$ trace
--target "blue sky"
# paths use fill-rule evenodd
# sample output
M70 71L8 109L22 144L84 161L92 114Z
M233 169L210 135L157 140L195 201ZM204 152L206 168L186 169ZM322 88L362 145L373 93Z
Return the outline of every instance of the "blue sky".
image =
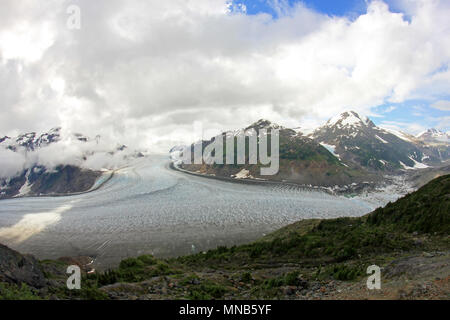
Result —
M277 13L274 8L274 4L282 4L286 3L292 6L299 2L303 2L308 7L317 11L330 15L352 15L365 12L366 6L365 0L338 0L340 1L332 0L305 0L301 1L297 0L288 0L284 1L276 0L271 1L263 0L244 0L240 1L233 1L236 3L241 3L245 4L248 14L268 13L276 17Z
M276 6L294 6L298 3L303 3L307 7L321 13L333 16L346 16L352 18L356 17L366 12L367 4L367 0L234 0L233 3L238 4L245 4L247 13L252 15L262 13L266 13L271 14L275 19L278 15L277 11L273 8ZM400 12L399 8L395 0L384 0L389 5L392 12Z
M450 112L440 110L430 107L430 101L424 100L417 100L413 99L400 103L387 103L373 108L374 113L378 115L371 117L375 124L393 128L398 127L404 128L405 132L415 133L419 132L425 128L438 127L444 131L450 131L449 123L447 122ZM450 96L443 100L450 100Z

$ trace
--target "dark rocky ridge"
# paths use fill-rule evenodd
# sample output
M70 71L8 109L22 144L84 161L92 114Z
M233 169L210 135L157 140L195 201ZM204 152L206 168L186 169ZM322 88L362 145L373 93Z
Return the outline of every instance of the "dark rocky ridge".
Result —
M25 184L29 184L29 189L25 196L61 195L88 191L94 185L96 181L102 174L103 172L84 169L75 166L67 165L61 165L52 170L47 170L40 166L36 166L30 169L24 170L22 174L7 181L0 181L0 200L14 197L20 195L20 190Z
M32 255L23 255L1 244L0 245L0 282L4 282L18 284L24 283L35 288L41 288L45 286L47 282L38 260L36 260Z

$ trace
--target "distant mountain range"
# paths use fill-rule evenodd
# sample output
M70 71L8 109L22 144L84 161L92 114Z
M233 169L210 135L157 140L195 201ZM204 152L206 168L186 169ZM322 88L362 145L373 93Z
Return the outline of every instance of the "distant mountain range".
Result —
M16 137L12 138L7 136L0 138L0 145L4 147L13 151L17 151L21 148L23 148L27 151L34 151L47 146L53 143L61 141L61 127L57 127L51 129L47 132L40 134L35 133L37 132L32 132L21 134ZM75 133L71 135L73 139L84 142L87 142L89 138L79 133Z
M436 144L434 136L424 134L412 139L409 135L402 133L395 133L376 126L371 120L366 117L361 117L355 112L349 112L345 112L338 116L331 119L324 125L315 130L309 137L325 146L345 163L363 167L371 170L394 171L401 169L418 169L425 168L429 166L438 165L450 158L450 143L442 143ZM432 132L439 133L434 128L426 133Z
M376 183L382 181L385 174L401 174L410 170L431 169L435 167L442 167L450 158L450 144L448 140L448 135L435 129L431 129L417 136L413 136L405 133L385 129L378 127L367 117L362 117L355 112L348 111L330 119L322 126L307 135L295 130L283 127L268 120L262 119L243 129L223 133L223 135L239 135L252 128L256 130L276 128L280 130L280 170L276 176L259 176L260 165L206 165L179 163L180 168L200 174L211 175L228 178L249 179L254 178L290 182L307 185L327 187L338 186L368 182ZM204 148L214 141L212 140L202 142ZM176 147L177 156L182 152L182 147Z
M435 129L430 129L416 136L401 132L377 127L368 117L362 117L355 112L347 111L331 119L308 135L263 119L245 128L224 132L223 135L237 137L244 134L247 130L254 129L258 135L261 129L278 129L280 133L280 170L275 176L260 176L261 164L248 164L248 154L244 165L194 164L180 163L180 157L187 148L194 149L194 143L188 147L180 146L172 148L171 155L180 168L194 173L236 180L254 179L290 182L303 185L357 191L367 185L383 182L386 175L414 175L414 179L419 180L421 171L429 179L448 171L450 155L450 143L449 134ZM128 150L127 146L118 144L115 148L100 147L102 138L97 135L94 139L79 133L63 133L61 128L55 128L40 134L32 132L13 137L4 136L0 138L0 153L3 158L15 154L22 163L15 163L17 170L9 175L1 174L6 170L0 171L0 199L22 196L53 195L83 192L96 187L100 176L105 175L98 163L101 158L108 158L109 163L119 160L125 163L131 159L144 156L141 152ZM72 161L50 164L41 162L40 158L51 158L61 153ZM78 146L78 152L72 156L63 149L57 149L60 145ZM213 142L213 138L201 142L204 148ZM98 166L90 166L95 161Z
M450 142L450 132L445 133L439 130L432 128L433 129L428 129L428 130L417 135L416 138L421 141L429 143L438 144L449 144Z
M116 148L109 150L99 147L100 135L93 139L78 133L63 135L61 128L53 128L47 132L40 134L33 132L22 134L16 137L0 137L0 150L5 157L14 156L23 163L17 165L17 170L8 175L0 177L0 199L25 196L54 195L59 195L83 192L87 191L98 186L100 177L105 174L105 170L93 169L85 162L91 159L101 163L97 158L106 157L113 159L115 155L120 154L124 161L131 158L144 156L139 152L124 152L128 147L119 144ZM65 157L70 159L69 163L57 163L50 165L41 161L42 156L47 159L51 159L54 153L65 153L64 144L69 145L71 154L66 153Z

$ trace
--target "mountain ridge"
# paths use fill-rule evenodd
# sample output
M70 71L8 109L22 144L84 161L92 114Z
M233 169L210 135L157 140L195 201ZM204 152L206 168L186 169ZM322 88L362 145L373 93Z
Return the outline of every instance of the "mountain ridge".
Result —
M261 164L249 164L248 159L248 139L246 142L246 164L242 165L226 165L216 164L210 165L204 164L190 164L180 162L181 154L179 148L173 149L177 154L171 153L177 159L173 160L178 163L182 169L207 175L239 179L253 179L290 182L299 184L326 187L347 184L354 182L361 182L369 177L373 180L377 180L377 176L366 173L364 169L360 169L350 168L338 158L327 150L324 146L318 143L311 138L298 133L295 130L284 127L265 119L261 119L242 129L231 131L226 131L221 134L225 136L232 136L236 139L238 135L243 135L253 129L259 139L260 129L278 129L279 135L279 148L280 152L279 169L278 173L274 176L264 176L260 175ZM214 137L209 140L203 140L201 145L205 148L214 141ZM193 155L194 143L186 148L187 153L190 150ZM265 133L270 137L272 132L269 130ZM226 148L224 148L224 160L226 156Z
M367 117L362 117L353 111L347 111L329 119L324 125L317 128L313 133L305 135L301 132L281 126L266 119L261 119L242 129L223 132L227 136L235 136L243 134L250 129L254 129L258 135L260 129L278 129L280 134L280 172L274 177L266 177L258 175L259 166L245 165L226 166L220 165L196 165L179 163L182 147L177 147L177 155L172 154L175 160L183 169L201 174L223 177L233 177L241 179L265 179L297 183L307 185L332 187L346 185L371 181L376 184L384 179L378 174L403 174L407 171L438 167L450 158L450 146L442 145L438 146L430 145L419 139L404 133L394 132L378 127ZM202 141L203 148L213 142L212 139Z

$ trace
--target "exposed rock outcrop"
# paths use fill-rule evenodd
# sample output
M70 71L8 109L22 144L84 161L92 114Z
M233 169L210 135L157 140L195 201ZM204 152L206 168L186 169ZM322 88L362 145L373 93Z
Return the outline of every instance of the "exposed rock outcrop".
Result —
M30 255L23 255L5 246L0 244L0 282L5 282L17 284L24 283L35 288L41 288L47 285L47 281L37 259Z

